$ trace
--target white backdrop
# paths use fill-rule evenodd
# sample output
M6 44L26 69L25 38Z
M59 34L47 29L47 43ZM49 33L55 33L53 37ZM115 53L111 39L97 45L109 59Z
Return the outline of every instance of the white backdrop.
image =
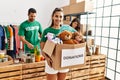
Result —
M2 24L7 25L11 23L11 24L15 24L19 25L22 22L28 18L27 13L28 9L31 8L35 8L37 11L37 16L36 20L37 20L42 24L43 28L44 28L48 27L51 17L52 12L55 7L61 7L69 4L69 0L0 0L0 24Z

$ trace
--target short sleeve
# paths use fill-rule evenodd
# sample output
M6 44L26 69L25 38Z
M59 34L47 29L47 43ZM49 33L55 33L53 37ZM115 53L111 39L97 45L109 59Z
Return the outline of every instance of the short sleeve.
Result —
M76 31L73 27L69 26L69 27L71 31L72 32L76 32Z

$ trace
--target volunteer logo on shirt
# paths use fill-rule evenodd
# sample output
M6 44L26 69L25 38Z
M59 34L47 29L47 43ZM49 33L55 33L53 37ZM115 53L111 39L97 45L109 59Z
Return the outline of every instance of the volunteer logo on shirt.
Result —
M39 26L33 26L25 28L27 32L28 31L37 30L39 29Z

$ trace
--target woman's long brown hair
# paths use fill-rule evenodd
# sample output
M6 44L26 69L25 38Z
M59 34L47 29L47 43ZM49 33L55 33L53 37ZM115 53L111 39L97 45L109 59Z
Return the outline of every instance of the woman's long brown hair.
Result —
M70 25L72 28L72 24L73 22L77 22L78 23L76 28L74 28L78 31L80 31L81 27L80 29L80 20L78 18L74 18L71 23Z

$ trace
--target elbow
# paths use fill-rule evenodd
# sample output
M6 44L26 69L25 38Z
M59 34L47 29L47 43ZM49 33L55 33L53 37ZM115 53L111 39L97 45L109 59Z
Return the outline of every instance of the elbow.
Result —
M20 40L22 40L23 42L24 37L22 36L20 36Z

